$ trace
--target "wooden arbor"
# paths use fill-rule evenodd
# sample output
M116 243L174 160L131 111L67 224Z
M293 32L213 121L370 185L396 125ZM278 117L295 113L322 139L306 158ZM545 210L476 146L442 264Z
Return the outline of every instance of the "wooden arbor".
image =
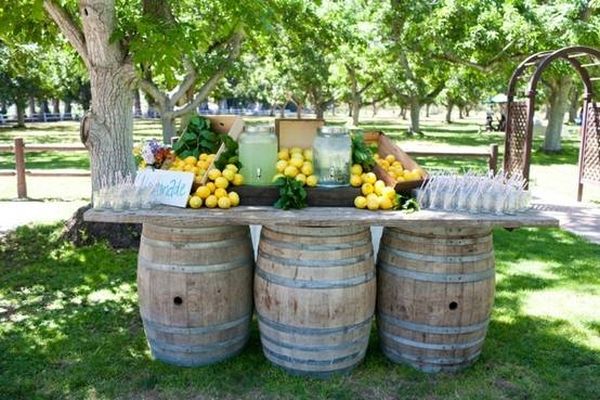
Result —
M595 101L598 94L594 90L593 83L600 80L600 67L595 70L597 77L590 73L590 69L600 66L600 51L587 47L575 46L552 51L541 52L533 55L524 60L513 73L509 84L507 96L507 118L505 143L504 169L509 175L520 174L529 181L529 176L533 135L533 121L537 88L542 73L556 58L568 61L580 75L585 87L581 133L581 145L579 157L578 191L576 200L581 201L584 183L600 184L600 110ZM517 85L527 83L523 98L517 98Z

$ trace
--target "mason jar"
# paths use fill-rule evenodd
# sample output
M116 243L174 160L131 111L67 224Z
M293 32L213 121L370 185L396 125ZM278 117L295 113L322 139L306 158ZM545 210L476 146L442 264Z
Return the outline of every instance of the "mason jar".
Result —
M320 186L336 187L349 185L352 155L352 147L351 138L347 128L335 126L324 126L318 129L313 145L314 169Z
M242 165L240 172L244 178L244 184L258 186L272 185L272 180L276 173L276 169L278 146L278 141L274 131L273 127L266 125L258 126L247 126L238 139L239 147L239 159Z

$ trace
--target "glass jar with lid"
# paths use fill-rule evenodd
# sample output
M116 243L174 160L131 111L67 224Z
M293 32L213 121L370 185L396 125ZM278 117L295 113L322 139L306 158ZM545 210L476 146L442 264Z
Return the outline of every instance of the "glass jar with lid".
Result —
M347 128L335 126L324 126L318 129L313 145L314 168L320 186L326 186L333 187L349 185L352 154L352 147L351 138Z
M276 167L278 147L278 142L273 127L266 125L258 126L247 126L240 136L238 141L239 145L239 159L242 165L240 172L243 175L246 185L263 186L272 184L272 180L276 173Z

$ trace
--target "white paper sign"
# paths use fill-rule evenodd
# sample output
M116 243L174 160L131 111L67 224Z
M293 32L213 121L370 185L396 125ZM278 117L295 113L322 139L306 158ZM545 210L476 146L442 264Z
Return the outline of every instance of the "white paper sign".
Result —
M180 207L186 207L188 199L194 179L194 174L189 172L180 172L156 170L149 168L137 173L134 185L142 187L154 187L152 194L154 200L162 204Z

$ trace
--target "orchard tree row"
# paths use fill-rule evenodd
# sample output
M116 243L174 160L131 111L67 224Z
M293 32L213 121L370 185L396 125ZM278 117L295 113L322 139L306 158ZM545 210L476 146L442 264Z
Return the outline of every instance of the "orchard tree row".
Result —
M419 132L421 109L433 103L444 104L450 113L455 106L466 111L494 93L504 92L511 73L520 60L535 52L571 45L600 46L600 7L593 0L558 0L551 2L531 0L337 0L229 0L213 1L191 0L16 0L0 5L0 101L15 103L21 116L30 98L60 98L66 102L81 101L83 88L89 80L91 99L88 136L84 138L92 159L93 187L112 171L132 172L134 167L131 155L133 93L143 92L150 104L160 112L165 142L177 133L177 123L184 123L207 98L240 98L269 105L274 111L294 102L300 115L305 107L312 107L320 118L326 109L341 104L348 105L355 125L359 123L362 107L383 105L398 106L409 111L411 129ZM559 150L562 118L568 109L577 109L582 91L571 68L559 63L543 75L544 93L550 114L546 150Z

